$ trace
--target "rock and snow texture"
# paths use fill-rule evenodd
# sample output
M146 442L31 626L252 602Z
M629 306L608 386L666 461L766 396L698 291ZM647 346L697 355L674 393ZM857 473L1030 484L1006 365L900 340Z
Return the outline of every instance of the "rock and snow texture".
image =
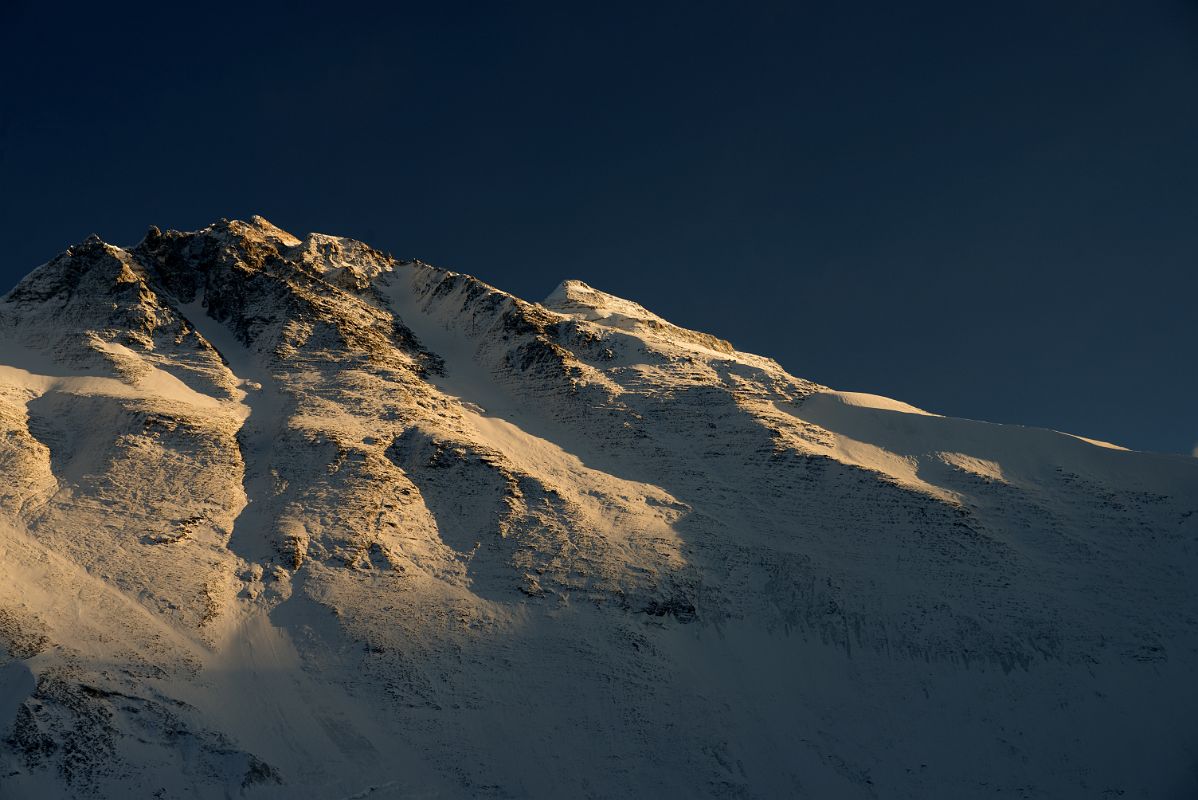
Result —
M152 231L131 250L89 239L31 273L0 305L0 797L321 798L366 797L1080 798L1196 796L1198 788L1198 459L1133 452L1051 431L947 418L873 395L832 391L577 281L566 281L541 304L525 302L468 276L391 258L355 241L315 233L300 240L256 217L189 233Z

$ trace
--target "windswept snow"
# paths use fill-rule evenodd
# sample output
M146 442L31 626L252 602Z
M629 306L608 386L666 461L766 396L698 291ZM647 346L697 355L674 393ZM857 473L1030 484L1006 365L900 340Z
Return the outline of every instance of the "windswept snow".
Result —
M1198 683L1198 460L1142 453L1055 431L943 417L888 398L818 386L712 335L675 326L638 304L568 280L540 304L525 302L468 276L390 257L352 239L318 234L295 237L257 216L188 233L153 230L133 249L88 239L34 272L0 303L0 617L0 797L348 798L353 797L1178 797L1198 794Z
M0 342L8 363L0 366L0 381L6 387L24 389L33 396L41 396L51 392L59 392L83 396L103 396L116 398L141 399L179 403L209 412L219 413L229 409L217 398L197 392L173 375L146 363L126 347L118 343L95 340L91 346L109 357L118 370L122 367L131 368L124 380L65 370L44 355L30 350L15 342Z
M872 394L856 392L841 392L828 390L819 392L808 402L809 406L812 401L856 407L927 416L938 416L900 401Z

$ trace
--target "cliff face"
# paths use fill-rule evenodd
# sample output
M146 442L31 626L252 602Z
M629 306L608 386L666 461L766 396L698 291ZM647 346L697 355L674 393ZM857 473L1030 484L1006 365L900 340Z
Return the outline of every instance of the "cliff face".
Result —
M0 308L0 793L0 797L438 796L1025 797L1165 796L1198 788L1198 692L1193 681L1198 613L1198 460L1131 452L1061 433L940 417L883 397L832 391L577 281L566 281L541 304L528 303L467 276L389 257L359 242L314 233L300 240L257 217L186 233L153 230L132 250L89 239L33 272L0 303Z

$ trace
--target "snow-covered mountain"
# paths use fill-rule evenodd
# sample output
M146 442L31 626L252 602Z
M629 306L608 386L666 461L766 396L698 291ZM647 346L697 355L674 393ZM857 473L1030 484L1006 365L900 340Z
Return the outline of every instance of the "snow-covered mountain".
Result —
M403 797L1040 798L1193 797L1198 788L1198 459L1135 452L1053 431L948 418L877 396L833 391L578 281L566 281L540 304L525 302L468 276L392 258L356 241L313 233L300 240L257 217L185 233L153 229L131 250L90 238L32 272L0 306L0 797L292 798ZM1110 391L1138 391L1112 376Z

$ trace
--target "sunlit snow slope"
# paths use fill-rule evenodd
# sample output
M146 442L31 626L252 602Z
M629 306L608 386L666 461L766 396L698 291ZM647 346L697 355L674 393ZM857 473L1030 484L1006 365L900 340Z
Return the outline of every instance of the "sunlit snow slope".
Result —
M375 797L1066 798L1198 797L1198 459L1139 453L1052 431L947 418L886 398L819 387L713 336L677 327L634 303L569 280L536 305L460 274L390 257L352 240L316 234L298 239L257 217L188 233L151 231L131 250L89 239L33 272L0 303L0 746L0 797L319 798Z

